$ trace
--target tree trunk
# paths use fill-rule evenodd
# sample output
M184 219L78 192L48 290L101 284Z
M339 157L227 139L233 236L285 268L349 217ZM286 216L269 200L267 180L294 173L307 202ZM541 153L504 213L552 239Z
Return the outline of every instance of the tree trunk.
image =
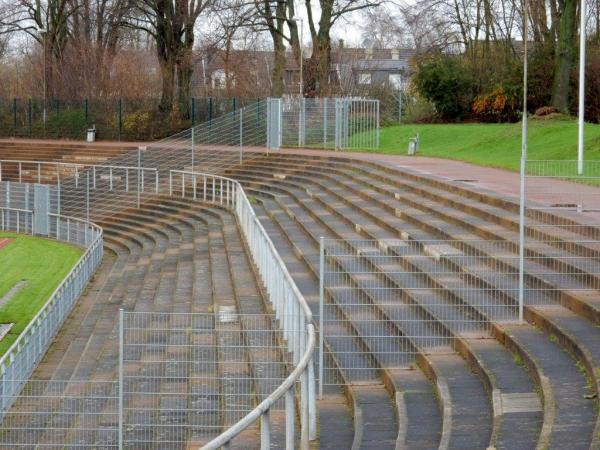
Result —
M556 45L554 75L552 98L551 103L555 107L561 112L568 113L568 101L569 97L571 72L573 68L575 60L577 25L577 0L565 0L563 10L560 18L559 33L558 40Z
M168 57L161 59L159 56L159 63L161 72L162 84L162 88L161 97L159 105L159 110L166 113L171 112L173 107L175 83L175 62L173 58Z
M275 34L273 36L274 44L274 62L272 72L272 96L277 97L281 97L284 91L284 79L286 60L285 53L285 49L281 35Z

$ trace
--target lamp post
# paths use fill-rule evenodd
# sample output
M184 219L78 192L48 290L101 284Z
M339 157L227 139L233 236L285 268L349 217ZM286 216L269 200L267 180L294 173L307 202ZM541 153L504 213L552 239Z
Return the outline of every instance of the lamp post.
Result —
M580 44L579 67L579 90L578 125L578 175L583 175L584 141L584 125L585 103L585 69L586 27L586 5L585 0L581 0L580 10L580 16L581 20L580 27Z
M299 89L299 93L302 98L303 94L303 24L304 20L300 17L294 16L291 20L297 23L300 22L300 35L299 39L300 59L299 65L300 67L300 76Z
M523 98L522 133L521 159L520 166L520 199L519 222L519 268L518 291L518 310L519 322L523 323L524 315L524 268L525 246L525 180L527 158L528 134L527 100L528 66L528 0L524 0L523 7L523 38L524 50L523 73Z

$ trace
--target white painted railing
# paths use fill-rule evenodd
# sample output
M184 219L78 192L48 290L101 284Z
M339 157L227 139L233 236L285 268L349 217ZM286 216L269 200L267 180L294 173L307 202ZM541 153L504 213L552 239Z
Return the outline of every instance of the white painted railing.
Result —
M189 197L230 208L234 211L266 290L293 358L295 368L282 385L245 417L202 448L207 449L227 448L234 438L260 418L261 422L261 448L266 449L270 448L270 427L269 412L272 405L285 395L286 407L286 449L295 449L294 429L295 413L294 398L296 382L300 381L300 399L301 449L308 449L309 441L316 438L316 411L314 357L315 345L315 333L312 323L312 312L288 271L273 243L257 217L240 183L232 179L212 174L188 171L172 170L169 176L169 192L171 196Z
M91 189L95 189L100 183L104 183L104 188L110 191L118 187L127 192L135 192L139 190L143 192L153 192L158 193L159 185L159 173L157 168L137 166L90 164L60 162L19 160L0 160L0 181L31 182L51 184L59 184L68 178L72 180L76 189L81 184L89 183ZM81 180L86 173L86 181Z
M0 359L0 415L8 410L44 354L78 298L102 260L103 252L103 228L85 220L49 213L49 222L53 225L49 226L49 237L62 241L85 247L85 251L78 261L12 345ZM33 228L34 211L0 206L0 230L31 233Z

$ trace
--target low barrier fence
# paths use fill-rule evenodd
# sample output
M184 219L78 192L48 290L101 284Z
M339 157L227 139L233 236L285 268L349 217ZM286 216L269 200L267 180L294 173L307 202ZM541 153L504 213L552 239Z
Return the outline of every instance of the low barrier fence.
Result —
M2 230L38 234L84 247L85 251L73 268L7 351L0 359L0 396L2 400L0 411L5 412L9 409L17 395L41 359L87 283L101 262L103 253L102 229L94 224L81 219L63 216L51 212L38 193L28 185L0 182L0 214L2 218ZM47 189L44 197L49 198ZM21 222L25 220L25 229ZM39 233L42 228L45 233Z
M319 386L352 382L367 382L376 376L376 368L397 369L408 368L413 364L418 353L453 351L454 339L459 338L469 339L491 337L491 323L516 322L519 318L519 263L518 244L509 242L477 240L470 241L372 240L342 240L322 239L320 257L320 337Z
M170 192L176 195L186 196L221 205L226 205L233 209L255 264L264 284L276 317L279 321L284 339L288 342L288 349L292 356L292 361L297 370L292 373L293 378L286 380L285 387L274 392L264 405L256 410L241 421L242 424L235 427L214 442L210 443L206 448L218 448L226 445L241 432L259 418L268 423L268 413L271 404L289 392L296 380L300 380L300 400L301 448L307 448L309 440L316 438L316 417L315 376L313 358L315 340L312 322L312 313L265 230L256 216L251 204L239 182L223 177L189 171L170 171ZM269 426L261 426L261 437L264 443L270 442Z
M523 267L523 301L525 305L545 305L563 301L579 303L584 297L597 296L600 288L600 198L598 190L600 186L600 161L522 161L521 182L521 213L519 235L521 246L521 263Z

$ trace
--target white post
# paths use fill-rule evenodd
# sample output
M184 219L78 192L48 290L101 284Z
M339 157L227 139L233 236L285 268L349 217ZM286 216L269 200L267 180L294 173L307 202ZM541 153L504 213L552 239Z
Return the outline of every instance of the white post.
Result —
M319 279L319 296L320 300L319 305L319 391L318 393L321 400L323 397L323 384L324 370L323 366L324 360L324 316L323 318L324 310L324 265L325 261L324 254L324 237L320 237Z
M243 162L243 107L242 109L241 107L239 117L240 115L239 132L239 139L240 151L239 160L240 166Z
M118 446L119 450L123 449L123 374L123 363L124 357L123 353L124 339L124 311L121 307L119 310L119 344L118 389Z
M578 174L583 176L584 141L584 126L585 104L585 74L586 22L586 4L585 0L581 0L580 5L580 16L581 20L580 29L579 82L578 129Z
M523 90L523 104L521 161L520 172L520 201L519 224L519 269L518 292L518 308L519 322L523 323L524 285L525 222L525 179L527 156L528 132L527 102L528 64L528 0L524 0L524 22L523 26L524 34L524 59Z
M194 171L195 161L195 130L193 126L191 129L191 170Z

